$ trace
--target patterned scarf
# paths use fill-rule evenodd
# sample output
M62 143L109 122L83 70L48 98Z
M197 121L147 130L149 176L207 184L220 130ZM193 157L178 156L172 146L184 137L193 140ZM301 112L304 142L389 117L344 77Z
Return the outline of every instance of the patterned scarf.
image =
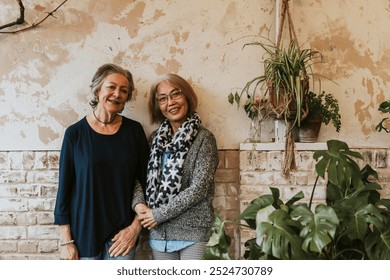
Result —
M175 135L172 135L173 132L167 119L164 120L159 127L153 140L148 164L146 196L149 207L154 208L167 203L180 192L183 169L183 164L187 154L197 134L201 121L198 114L194 113L193 115L188 117L184 123L179 128ZM170 153L163 167L162 166L162 159L165 152Z

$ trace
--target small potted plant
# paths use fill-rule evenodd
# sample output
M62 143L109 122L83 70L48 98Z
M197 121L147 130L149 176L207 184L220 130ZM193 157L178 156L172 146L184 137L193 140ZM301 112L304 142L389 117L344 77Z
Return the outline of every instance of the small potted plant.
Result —
M298 134L300 142L313 142L317 141L318 136L320 129L321 124L323 123L326 125L332 123L338 133L341 128L341 116L339 112L339 108L338 101L332 94L323 92L318 95L310 90L306 97L306 101L308 109L308 113L305 119L301 123Z

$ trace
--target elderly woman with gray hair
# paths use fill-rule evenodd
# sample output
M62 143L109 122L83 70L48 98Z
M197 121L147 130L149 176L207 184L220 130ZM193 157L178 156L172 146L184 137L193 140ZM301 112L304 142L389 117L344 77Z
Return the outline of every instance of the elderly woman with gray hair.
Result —
M146 169L149 150L149 146L143 129L140 123L120 115L124 108L126 103L130 101L134 87L132 75L129 71L113 64L104 64L96 71L91 84L93 98L90 103L92 110L88 115L66 129L61 150L59 168L59 184L54 214L55 224L59 224L60 234L60 259L134 259L136 242L142 227L133 210L133 206L143 200L142 192L135 192L137 182L144 186L146 179Z

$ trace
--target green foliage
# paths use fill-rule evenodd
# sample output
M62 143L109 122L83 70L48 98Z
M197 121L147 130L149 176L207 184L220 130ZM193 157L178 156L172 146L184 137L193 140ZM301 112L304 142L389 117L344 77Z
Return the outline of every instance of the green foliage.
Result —
M317 117L321 119L323 123L327 125L332 122L338 133L341 128L341 116L339 112L339 107L338 100L331 94L326 94L324 90L321 94L317 95L311 91L307 95L307 102L309 110L306 118L303 122L312 118L316 118Z
M350 150L346 143L336 140L327 141L328 150L315 152L317 178L327 178L326 204L319 204L312 211L312 203L299 203L303 196L302 192L297 193L294 197L285 203L279 198L279 191L275 188L270 188L271 194L263 195L253 200L234 223L238 224L239 220L245 220L245 226L255 231L256 238L245 241L246 250L244 259L282 259L291 260L320 259L339 260L362 259L381 260L390 259L390 199L381 199L378 191L382 188L376 181L378 177L377 173L368 165L361 169L356 160L363 160L363 156L359 153ZM210 240L206 247L206 259L226 259L230 241L224 233L224 223L218 217L215 222ZM313 186L313 194L316 186L316 182Z
M383 118L380 123L376 126L376 130L379 132L381 132L383 129L386 133L390 133L390 129L389 128L385 126L385 124L388 120L389 118L387 117L385 118ZM383 102L382 102L379 107L378 110L383 113L390 113L390 100L388 100Z
M264 42L254 42L246 44L243 46L260 46L265 52L263 62L263 74L256 77L248 81L240 92L231 92L228 97L228 102L231 104L237 103L238 108L243 107L248 117L252 119L258 115L260 110L264 109L261 98L258 97L259 92L264 92L270 94L270 91L275 92L278 106L276 114L283 115L287 118L291 117L295 119L294 124L300 125L301 115L303 110L304 100L309 88L308 82L310 77L315 75L312 68L315 63L322 62L322 55L317 51L310 49L301 49L296 41L292 40L287 47L281 46L277 46L267 38L262 38ZM291 116L290 107L290 103L294 103L294 108L296 108L295 116Z
M229 260L228 249L231 243L231 238L225 234L225 222L223 222L219 214L220 213L214 213L214 224L211 230L211 237L206 245L207 249L205 253L205 259L216 259Z

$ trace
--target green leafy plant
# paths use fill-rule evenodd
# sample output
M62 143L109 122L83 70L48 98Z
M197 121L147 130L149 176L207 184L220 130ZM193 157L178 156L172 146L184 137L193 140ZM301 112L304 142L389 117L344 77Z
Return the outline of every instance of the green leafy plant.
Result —
M361 169L356 161L364 159L362 155L349 149L346 143L336 140L329 140L327 144L328 150L314 152L314 158L317 162L315 167L317 178L313 186L312 194L308 203L299 203L303 197L303 193L299 192L285 203L279 198L279 190L271 187L271 194L263 195L251 201L247 208L241 213L237 220L230 223L240 224L240 221L246 221L240 225L245 226L256 232L256 238L245 241L246 251L244 255L244 259L276 259L293 260L318 259L341 260L359 259L386 260L390 259L390 200L381 198L378 191L382 188L377 182L378 174L368 165ZM216 213L217 219L211 231L211 236L206 248L205 259L229 259L227 252L231 239L225 234L224 225L230 221L222 221ZM313 206L312 201L315 188L320 177L327 178L326 203Z
M387 117L385 118L383 118L380 123L376 126L376 130L379 132L383 131L382 130L386 132L386 133L390 133L390 129L387 127L386 127L385 123L387 122L389 118ZM379 107L378 110L382 112L383 113L390 113L390 100L389 100L382 102Z
M278 118L284 117L293 119L295 124L299 126L301 120L308 109L304 107L305 103L305 96L309 89L309 78L314 76L313 69L314 64L322 61L322 55L317 51L310 49L301 49L295 40L292 40L286 48L282 46L278 47L266 38L266 42L254 42L243 45L245 47L250 45L259 46L265 51L263 62L263 74L256 77L247 82L241 92L230 93L228 97L228 102L232 104L236 103L238 107L242 106L249 117L252 119L257 116L260 102L259 92L264 92L268 99L274 112Z
M336 129L337 132L339 132L341 128L341 116L339 112L339 106L338 101L333 95L329 93L325 93L325 91L318 95L314 92L310 91L307 96L307 105L309 109L307 116L302 122L315 118L319 118L321 121L327 125L331 122Z

